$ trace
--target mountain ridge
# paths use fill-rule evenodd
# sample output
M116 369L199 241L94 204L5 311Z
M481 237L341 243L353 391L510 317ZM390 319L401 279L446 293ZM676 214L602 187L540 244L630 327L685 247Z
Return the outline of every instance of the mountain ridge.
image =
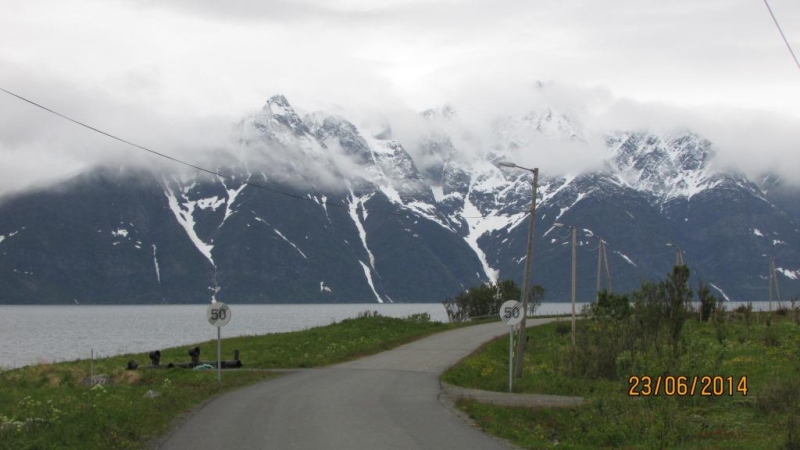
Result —
M96 169L51 189L18 194L0 203L0 278L9 289L0 296L0 303L200 303L212 300L259 303L302 302L440 301L478 283L510 277L521 283L531 195L531 173L497 168L499 160L522 158L532 142L585 144L581 124L549 107L499 119L482 153L468 154L447 130L435 129L408 150L387 128L373 137L342 116L317 112L300 116L283 95L270 97L262 109L234 125L240 140L217 170L225 175ZM665 135L642 131L613 131L606 136L607 155L602 169L570 175L541 174L537 204L533 281L546 287L549 301L568 301L569 257L568 243L552 224L575 225L579 232L579 302L594 299L594 249L598 236L607 242L614 290L631 290L642 280L657 278L669 270L672 251L666 244L679 245L696 281L703 280L728 299L754 300L766 295L767 256L775 256L786 292L796 292L800 275L800 240L797 212L787 207L796 194L767 177L760 185L738 172L715 168L713 143L690 131ZM450 129L458 129L459 112L450 106L422 112L426 121L446 120ZM53 235L69 236L54 246Z

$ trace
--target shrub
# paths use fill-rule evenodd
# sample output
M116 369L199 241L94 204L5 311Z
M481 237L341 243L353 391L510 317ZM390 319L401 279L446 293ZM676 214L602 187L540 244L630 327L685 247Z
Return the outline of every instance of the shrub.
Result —
M687 266L675 266L668 278L660 283L646 282L630 296L600 292L596 303L588 309L588 320L581 321L577 329L575 346L568 355L566 367L576 376L590 378L620 379L626 373L630 376L631 370L668 371L675 369L686 351L680 340L681 331L689 313L692 292L688 285L689 272ZM652 367L639 367L647 354Z
M714 315L717 307L718 301L710 292L709 287L701 282L700 281L698 289L698 296L700 301L701 321L706 322Z
M380 317L380 313L376 310L372 311L368 310L365 310L365 311L358 313L357 318L361 319L362 318Z
M781 413L800 410L800 379L794 378L783 380L776 378L766 383L756 398L755 405L758 410L764 413Z
M492 283L483 284L469 289L443 301L448 316L449 322L461 322L476 318L497 316L503 302L521 298L520 290L512 280L505 280L496 284Z
M747 305L741 305L737 307L734 311L742 318L743 318L745 322L748 326L752 324L753 316L753 307L751 302L748 302Z
M408 317L404 319L408 322L415 324L426 324L431 322L431 318L429 313L416 313L408 316Z
M561 321L557 321L555 331L557 335L562 336L566 335L570 333L571 333L572 326L571 328L571 322Z
M627 295L612 294L605 290L598 292L598 300L594 305L595 310L593 311L595 315L609 316L616 319L622 319L630 316L632 311L630 300Z

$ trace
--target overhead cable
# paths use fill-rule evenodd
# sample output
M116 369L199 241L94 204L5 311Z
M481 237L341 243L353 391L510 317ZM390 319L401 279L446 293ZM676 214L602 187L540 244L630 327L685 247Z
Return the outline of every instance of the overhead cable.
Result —
M800 63L783 31L778 22L774 13L767 0L764 0L764 4L765 4L783 40L793 59L799 70L800 68Z

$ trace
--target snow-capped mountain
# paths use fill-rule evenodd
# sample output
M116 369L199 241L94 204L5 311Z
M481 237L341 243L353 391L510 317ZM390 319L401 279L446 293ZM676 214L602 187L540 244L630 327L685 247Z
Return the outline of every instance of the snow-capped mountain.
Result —
M421 113L433 130L413 144L394 140L390 127L372 136L344 117L317 112L300 116L284 96L274 96L261 109L236 124L237 143L217 158L216 175L182 170L147 170L101 167L52 188L16 195L0 202L0 279L5 287L0 303L200 303L215 299L233 303L326 302L392 302L439 301L479 282L509 278L522 282L532 188L530 171L498 168L497 161L518 159L535 142L566 142L580 147L587 139L581 123L552 108L532 109L524 114L501 117L491 124L491 135L469 152L463 147L470 130L460 124L459 112L450 106ZM533 281L545 287L547 301L569 301L570 251L566 230L553 225L559 222L578 229L578 301L594 299L599 237L605 241L614 291L633 290L641 281L663 277L674 262L678 246L696 278L710 284L720 296L734 300L765 300L767 295L768 257L775 258L784 297L796 295L800 282L800 234L796 192L767 177L757 185L742 174L716 168L714 143L690 132L661 135L640 131L610 131L605 137L605 165L595 172L539 175L533 261Z

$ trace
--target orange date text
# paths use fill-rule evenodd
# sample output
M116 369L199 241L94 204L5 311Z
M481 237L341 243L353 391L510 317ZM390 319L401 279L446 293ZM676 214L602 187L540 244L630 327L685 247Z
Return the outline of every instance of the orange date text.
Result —
M632 397L667 396L701 396L712 397L741 395L746 396L748 391L747 382L747 376L736 377L732 376L710 375L678 376L669 375L653 376L644 375L640 376L634 375L628 379L628 395Z

